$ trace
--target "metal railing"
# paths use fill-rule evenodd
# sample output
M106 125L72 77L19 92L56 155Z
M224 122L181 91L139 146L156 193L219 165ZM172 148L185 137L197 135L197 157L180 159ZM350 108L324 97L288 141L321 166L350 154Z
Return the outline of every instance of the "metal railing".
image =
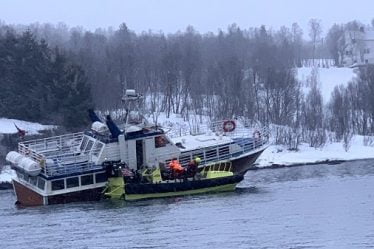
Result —
M204 125L198 129L201 132L205 131L204 134L210 134L214 136L221 136L230 137L235 144L238 145L236 149L230 152L229 144L218 141L214 144L212 144L207 148L203 148L192 151L194 152L187 151L179 156L179 161L183 166L187 166L190 161L196 157L200 157L202 161L201 164L205 164L216 161L227 160L258 149L262 148L269 143L269 139L270 133L268 127L262 127L258 124L250 126L239 121L234 121L236 126L233 131L224 131L224 125L227 120L223 120L210 123L209 125ZM189 135L192 133L188 130L178 133L181 134ZM171 137L175 137L178 132L173 132ZM170 159L165 162L168 163ZM170 137L169 132L168 135Z
M53 159L53 161L46 164L43 168L43 173L48 176L52 176L63 175L81 172L98 169L101 169L102 167L101 165L97 165L93 162L89 160L86 155L86 158L82 157L74 157L74 159L69 163L66 161L59 159ZM78 158L85 160L85 161L78 162Z
M97 159L105 144L97 140L89 142L90 140L84 137L82 132L76 133L28 141L18 143L18 149L19 153L31 158L36 161L41 165L43 173L48 176L53 176L97 169L101 167L95 164L95 158Z
M232 172L232 162L230 161L220 161L220 162L209 164L204 167L201 172L202 174L207 172L208 171L223 171Z
M192 160L198 156L201 160L200 166L204 166L218 161L222 161L229 160L233 158L242 156L249 153L258 151L265 148L268 143L268 139L254 138L248 138L241 138L233 139L233 142L237 145L235 150L230 151L230 146L233 143L227 144L219 144L206 148L202 148L197 150L184 152L177 157L178 161L182 166L187 167L191 160ZM169 158L164 163L168 165L173 157L176 155L169 154L165 154L161 156L164 158Z
M73 149L78 148L82 140L83 134L81 131L80 133L76 133L59 136L50 137L42 139L37 139L18 143L18 149L19 153L29 157L39 162L42 160L71 152Z
M191 135L209 134L213 133L218 136L239 137L252 137L255 133L259 133L263 138L269 138L270 133L268 128L264 127L257 123L251 126L244 122L246 124L242 124L242 122L237 120L234 121L236 126L233 131L225 131L224 128L225 122L232 120L221 120L219 121L215 121L208 124L203 124L189 128L184 127L180 127L172 129L167 132L168 137L173 138Z

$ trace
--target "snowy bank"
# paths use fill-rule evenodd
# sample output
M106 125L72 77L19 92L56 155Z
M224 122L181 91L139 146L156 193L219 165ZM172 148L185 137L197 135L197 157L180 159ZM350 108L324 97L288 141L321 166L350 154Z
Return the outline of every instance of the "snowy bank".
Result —
M353 160L374 158L374 147L370 146L365 146L363 142L363 136L354 136L351 142L351 146L348 152L344 150L342 142L327 143L324 147L316 149L311 147L307 144L301 144L299 147L299 151L288 151L285 146L277 145L272 145L268 147L256 162L256 167L266 167L274 164L279 165L283 165L304 164L338 160Z
M319 76L319 80L324 103L326 103L330 100L331 94L336 86L343 85L345 86L356 77L356 74L352 68L343 68L331 67L329 68L317 68ZM302 82L306 82L310 76L313 68L311 67L302 67L297 69L297 79Z
M15 171L10 168L10 166L4 166L1 171L0 174L0 184L3 183L10 183L12 179L12 177L13 179L16 175Z
M56 128L56 126L52 125L44 125L37 123L30 122L19 120L14 119L0 118L0 133L5 134L12 134L17 133L17 128L14 126L16 125L21 129L25 130L27 133L27 135L34 135L39 133L39 131L43 130L47 130Z

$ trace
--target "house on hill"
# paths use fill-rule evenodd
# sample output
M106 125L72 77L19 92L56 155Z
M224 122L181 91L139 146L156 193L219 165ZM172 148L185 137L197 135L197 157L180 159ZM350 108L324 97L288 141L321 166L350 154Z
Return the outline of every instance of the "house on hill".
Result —
M362 27L358 30L354 31L346 31L344 36L346 47L345 45L345 49L343 61L343 65L346 67L353 67L362 66L368 64L374 64L374 30L372 29Z

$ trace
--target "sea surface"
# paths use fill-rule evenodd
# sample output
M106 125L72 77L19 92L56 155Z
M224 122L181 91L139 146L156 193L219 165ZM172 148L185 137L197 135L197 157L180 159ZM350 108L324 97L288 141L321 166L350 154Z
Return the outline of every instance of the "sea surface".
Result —
M244 180L235 192L144 201L132 203L107 201L28 208L14 207L15 197L11 190L0 191L0 249L11 248L147 248L324 248L374 248L374 161L357 161L333 165L326 164L274 169L268 169L248 172Z

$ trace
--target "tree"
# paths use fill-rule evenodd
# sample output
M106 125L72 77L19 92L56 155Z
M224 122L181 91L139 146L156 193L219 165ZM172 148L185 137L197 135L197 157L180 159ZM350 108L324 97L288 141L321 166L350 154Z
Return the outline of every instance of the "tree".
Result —
M309 35L310 37L312 42L313 48L313 58L312 56L313 61L313 65L314 65L315 55L317 42L319 42L320 38L322 32L321 21L317 19L311 19L309 22L309 28L310 26Z
M344 28L340 25L334 24L330 29L328 32L326 39L327 45L330 53L333 59L334 59L335 65L340 66L341 62L340 57L341 59L344 55L344 48L345 50L344 43Z
M69 128L83 126L84 122L85 111L91 106L91 97L90 89L87 85L83 70L56 50L50 50L45 41L37 41L34 35L29 30L19 36L11 32L5 37L0 39L0 79L0 96L2 100L0 107L0 116L19 119L42 122L51 122L57 124L62 124Z
M294 51L295 59L295 64L297 67L301 67L302 50L303 40L302 35L303 37L303 32L299 25L297 23L293 23L292 26L292 42Z

